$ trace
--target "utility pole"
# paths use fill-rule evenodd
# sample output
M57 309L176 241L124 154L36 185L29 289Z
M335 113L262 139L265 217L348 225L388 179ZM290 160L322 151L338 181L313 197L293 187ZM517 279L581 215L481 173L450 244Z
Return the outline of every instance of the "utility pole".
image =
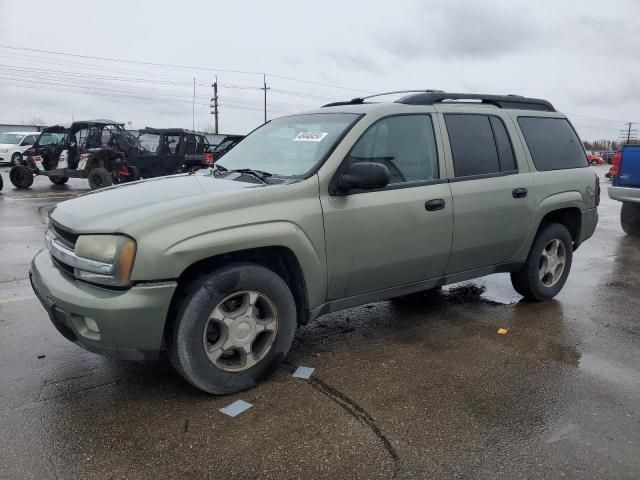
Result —
M626 139L626 143L629 144L631 141L636 139L637 130L632 128L634 124L633 122L629 122L625 124L628 128L620 130L620 137L618 137L622 140Z
M214 115L214 133L217 134L219 133L219 129L218 124L219 120L218 113L219 113L218 106L218 87L217 76L216 74L214 83L212 85L214 92L214 96L211 100L210 108L214 109L210 113Z
M267 90L271 87L267 87L266 80L266 74L263 74L263 87L261 88L264 92L264 123L267 123Z

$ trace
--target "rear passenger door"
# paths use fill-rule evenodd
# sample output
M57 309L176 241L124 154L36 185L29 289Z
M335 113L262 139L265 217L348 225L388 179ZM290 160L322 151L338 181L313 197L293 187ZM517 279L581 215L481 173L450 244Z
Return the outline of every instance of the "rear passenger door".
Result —
M450 274L498 264L509 261L520 249L527 239L533 216L532 196L529 191L532 183L520 144L517 151L521 159L518 163L513 139L517 139L514 125L509 117L497 114L453 113L443 112L443 124L446 128L445 143L448 139L451 165L450 180L454 210L454 227L452 253L446 273Z

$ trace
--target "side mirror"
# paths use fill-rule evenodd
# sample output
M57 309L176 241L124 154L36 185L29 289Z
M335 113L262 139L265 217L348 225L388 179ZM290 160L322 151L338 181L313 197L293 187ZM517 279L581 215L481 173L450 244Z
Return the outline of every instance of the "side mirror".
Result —
M390 178L390 173L387 167L379 163L369 162L359 162L353 164L345 171L340 176L336 186L339 191L344 192L355 189L371 189L384 188L389 184Z

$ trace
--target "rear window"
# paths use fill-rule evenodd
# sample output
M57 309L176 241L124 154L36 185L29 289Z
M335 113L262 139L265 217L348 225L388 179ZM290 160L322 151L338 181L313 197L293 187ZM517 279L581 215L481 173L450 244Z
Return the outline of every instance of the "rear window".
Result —
M544 171L587 167L586 155L579 139L572 127L566 119L538 117L518 117L518 122L523 133L529 150L537 170Z

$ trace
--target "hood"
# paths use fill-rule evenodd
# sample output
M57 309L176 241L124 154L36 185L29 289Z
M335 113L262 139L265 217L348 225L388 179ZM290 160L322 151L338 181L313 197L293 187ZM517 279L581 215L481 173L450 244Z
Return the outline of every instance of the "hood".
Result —
M59 203L51 214L51 218L60 225L79 233L132 233L136 225L169 222L177 216L197 215L199 210L210 208L216 201L235 195L242 195L245 191L261 189L262 185L233 180L217 179L210 175L197 175L183 174L140 181L99 190Z

